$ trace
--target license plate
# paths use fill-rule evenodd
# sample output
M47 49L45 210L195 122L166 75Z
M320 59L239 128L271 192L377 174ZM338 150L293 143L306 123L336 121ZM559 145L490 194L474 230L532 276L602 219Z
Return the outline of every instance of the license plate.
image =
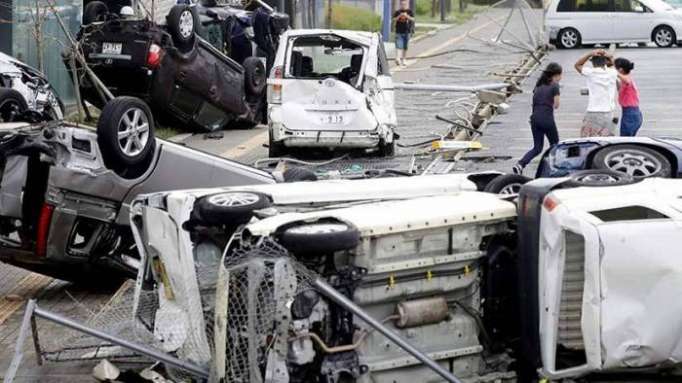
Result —
M102 45L102 54L106 54L117 55L121 54L122 50L122 43L116 43L104 42Z
M322 125L323 124L330 124L332 125L343 124L343 115L338 113L329 113L320 117Z

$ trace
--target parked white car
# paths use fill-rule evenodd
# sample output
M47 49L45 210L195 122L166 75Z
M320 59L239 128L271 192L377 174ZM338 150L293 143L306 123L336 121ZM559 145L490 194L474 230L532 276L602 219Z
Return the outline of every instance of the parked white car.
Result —
M584 44L611 43L645 43L653 41L658 47L670 47L682 39L682 11L676 9L662 0L620 0L616 1L602 0L552 0L546 12L545 26L549 34L550 43L554 44L559 48L576 48Z
M385 51L379 34L375 33L337 30L289 30L282 35L268 86L269 153L271 157L278 157L295 147L342 148L375 148L385 155L394 154L396 119L393 84Z

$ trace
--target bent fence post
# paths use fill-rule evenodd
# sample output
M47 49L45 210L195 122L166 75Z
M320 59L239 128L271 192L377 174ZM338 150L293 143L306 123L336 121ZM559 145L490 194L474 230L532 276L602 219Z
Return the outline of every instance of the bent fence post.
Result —
M107 341L113 344L130 350L203 378L209 378L209 371L204 368L188 362L184 361L162 352L124 339L121 339L96 329L91 328L78 322L52 312L44 310L38 307L35 300L29 300L21 327L18 339L15 348L15 353L9 368L6 373L4 379L4 383L12 383L19 365L23 357L23 347L33 316L38 317L72 329L90 336Z

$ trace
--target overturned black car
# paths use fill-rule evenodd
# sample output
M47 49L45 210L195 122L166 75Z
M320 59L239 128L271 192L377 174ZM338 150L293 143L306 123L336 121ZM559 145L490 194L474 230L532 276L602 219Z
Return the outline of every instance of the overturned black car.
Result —
M114 96L132 96L140 98L149 104L155 117L159 122L197 130L216 130L237 124L243 126L254 126L266 119L266 63L271 60L279 33L288 26L288 16L261 9L251 12L224 7L208 2L197 5L174 5L165 18L165 25L155 22L143 8L135 10L130 6L123 6L117 1L91 1L84 7L83 26L76 37L87 63ZM107 99L87 76L79 76L79 86L83 99L101 108ZM70 69L74 61L66 54L65 63ZM258 35L247 36L246 31L258 31ZM247 24L250 19L259 28Z

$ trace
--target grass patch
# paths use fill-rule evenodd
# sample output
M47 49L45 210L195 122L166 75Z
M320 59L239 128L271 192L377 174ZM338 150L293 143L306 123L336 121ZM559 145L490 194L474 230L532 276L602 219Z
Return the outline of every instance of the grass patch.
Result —
M435 16L432 17L431 13L432 7L432 0L416 0L416 14L418 22L427 23L461 24L469 20L477 13L487 8L487 6L473 4L469 1L465 2L466 6L464 12L459 12L460 1L464 1L466 0L452 0L451 11L446 17L444 23L440 18L439 0L435 2L436 8Z
M370 10L338 4L332 4L332 29L340 29L355 30L373 32L379 32L381 29L381 17Z
M186 133L188 133L172 127L164 126L159 126L158 124L155 130L155 136L158 138L163 139L167 139L179 134Z

